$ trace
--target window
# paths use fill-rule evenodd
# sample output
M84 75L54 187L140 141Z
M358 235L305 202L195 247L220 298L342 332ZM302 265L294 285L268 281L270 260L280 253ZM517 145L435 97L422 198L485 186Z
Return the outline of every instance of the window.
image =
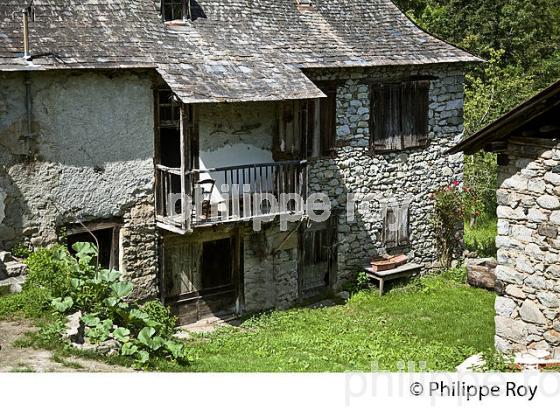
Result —
M279 126L278 135L274 145L275 160L287 159L314 158L330 156L335 152L336 124L336 85L331 82L318 85L328 97L319 99L285 101L280 104Z
M400 204L392 203L388 203L382 204L383 230L382 238L385 248L392 248L409 245L409 202L405 202Z
M86 225L87 229L82 226L70 227L67 231L67 245L70 252L74 254L75 252L71 247L78 242L88 242L99 245L99 266L102 268L119 270L119 241L120 225L112 222L100 222Z
M233 251L231 238L227 238L219 240L206 242L202 243L202 249L201 280L203 289L209 289L232 284Z
M185 20L189 19L193 21L199 18L207 18L200 4L195 0L162 0L162 16L164 21Z
M374 151L392 151L424 146L427 144L429 99L429 81L410 81L401 83L373 85L371 91L371 104L370 129L371 133L370 146Z
M314 9L316 5L316 0L295 0L296 6L299 9Z

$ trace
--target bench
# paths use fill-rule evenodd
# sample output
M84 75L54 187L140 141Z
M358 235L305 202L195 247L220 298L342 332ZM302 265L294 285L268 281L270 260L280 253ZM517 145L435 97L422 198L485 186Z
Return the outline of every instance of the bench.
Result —
M383 295L384 291L384 287L385 281L406 277L410 277L414 275L419 273L423 267L422 265L413 263L408 263L403 265L396 268L383 271L375 272L372 270L371 266L364 267L364 269L369 278L373 279L378 281L379 285L379 294Z

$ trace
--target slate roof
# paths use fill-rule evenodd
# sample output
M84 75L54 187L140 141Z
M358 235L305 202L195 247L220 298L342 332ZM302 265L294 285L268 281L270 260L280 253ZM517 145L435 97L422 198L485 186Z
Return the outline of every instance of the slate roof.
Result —
M316 5L313 9L296 7L296 0L190 0L193 4L203 10L206 17L171 27L162 23L154 0L34 0L35 20L30 23L30 45L33 61L22 60L22 34L21 11L29 0L3 0L0 6L0 71L96 68L155 68L184 102L271 100L319 97L323 95L303 73L301 68L346 67L448 63L466 63L480 60L466 52L424 33L409 20L388 0L315 0Z

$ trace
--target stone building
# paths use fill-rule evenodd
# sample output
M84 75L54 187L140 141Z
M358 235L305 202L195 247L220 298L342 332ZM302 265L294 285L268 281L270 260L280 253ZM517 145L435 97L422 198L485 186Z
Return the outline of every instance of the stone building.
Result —
M287 0L240 1L130 0L35 0L31 9L24 0L14 0L0 6L0 213L0 248L8 249L22 243L35 249L66 238L69 244L90 239L90 231L98 239L103 265L119 269L134 281L137 298L162 297L187 323L208 316L287 307L336 291L376 255L405 252L411 260L429 268L436 258L429 218L434 190L462 176L462 154L445 155L463 133L463 75L466 65L480 60L420 30L388 0L313 1ZM320 221L310 219L310 203L328 206ZM261 199L272 194L279 206ZM28 18L28 37L22 27Z
M560 223L560 122L560 81L550 87L477 133L454 148L452 152L463 151L468 154L481 150L497 152L499 168L497 198L498 233L496 244L498 249L497 288L499 295L496 300L496 347L500 350L522 352L529 349L545 350L560 359L560 239L559 235Z

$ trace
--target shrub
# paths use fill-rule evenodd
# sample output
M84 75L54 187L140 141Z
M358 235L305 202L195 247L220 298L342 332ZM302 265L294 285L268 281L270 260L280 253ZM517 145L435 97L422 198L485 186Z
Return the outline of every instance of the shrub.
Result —
M169 307L164 306L161 302L157 300L145 302L145 304L139 309L147 314L149 319L155 322L160 324L160 334L167 336L172 336L175 332L175 328L177 324L177 318L171 314Z
M14 257L24 259L28 258L31 254L32 253L28 246L25 245L21 243L17 243L19 244L14 245L10 251L10 252Z
M30 255L26 261L28 268L28 272L27 279L23 287L26 290L40 288L49 291L53 297L60 297L68 294L70 287L70 277L67 256L70 256L66 248L61 245L57 245L50 248L43 248L36 251Z
M454 181L452 184L435 192L434 196L435 198L434 213L432 217L432 223L434 227L436 243L441 264L445 268L449 268L454 257L462 250L463 242L462 238L465 203L464 197L466 193L459 185L459 181Z
M369 286L369 278L366 272L359 272L356 276L355 280L344 287L344 290L348 291L352 295L359 292L360 291L368 288Z

